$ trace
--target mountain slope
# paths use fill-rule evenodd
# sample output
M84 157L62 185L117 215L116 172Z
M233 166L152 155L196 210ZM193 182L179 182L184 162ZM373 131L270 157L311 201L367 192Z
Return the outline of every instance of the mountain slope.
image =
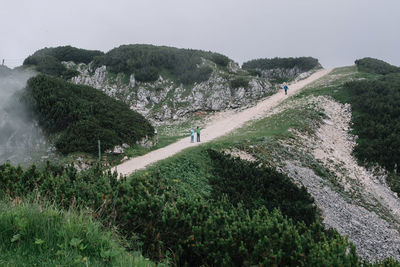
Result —
M190 49L180 49L171 47L136 44L134 45L123 45L113 49L104 54L100 52L74 48L68 46L42 49L26 59L24 65L34 65L39 71L68 79L77 84L89 85L103 91L109 95L128 104L133 109L155 122L159 123L185 120L198 112L218 111L242 107L270 94L276 90L276 83L284 81L275 77L263 77L258 71L242 69L234 61L223 55L216 53ZM318 60L309 58L290 59L278 59L273 72L287 80L293 80L300 75L305 78L319 66ZM315 68L303 68L309 60ZM57 71L49 72L47 66L53 66ZM290 64L280 64L281 60Z
M286 99L286 96L281 92L277 92L277 93L260 102L256 106L237 112L232 112L218 115L214 120L201 131L201 137L202 143L211 141L217 138L227 134L235 129L239 128L247 122L261 116L266 112ZM143 156L135 158L129 161L123 163L115 168L120 174L127 175L138 169L144 168L147 165L175 154L184 149L190 147L201 144L199 143L189 143L189 136L173 144L161 149L153 151ZM327 74L331 70L320 70L312 75L307 79L298 82L294 84L290 85L289 96L294 94L307 84Z

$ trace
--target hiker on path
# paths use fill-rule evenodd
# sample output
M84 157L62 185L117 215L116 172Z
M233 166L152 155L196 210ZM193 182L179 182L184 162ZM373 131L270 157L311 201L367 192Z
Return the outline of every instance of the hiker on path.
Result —
M192 127L190 130L191 143L195 142L194 141L194 130Z
M284 88L285 94L286 96L287 94L288 86L285 84L283 88Z
M200 130L198 126L197 126L196 130L197 136L197 142L200 142Z

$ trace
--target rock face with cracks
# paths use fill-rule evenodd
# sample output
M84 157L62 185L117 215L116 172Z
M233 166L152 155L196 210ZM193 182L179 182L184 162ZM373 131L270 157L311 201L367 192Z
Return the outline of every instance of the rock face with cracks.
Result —
M231 81L237 77L238 72L242 71L236 63L232 62L228 63L227 70L220 70L214 63L205 62L213 68L213 72L208 80L200 83L196 83L192 85L182 85L161 75L157 81L149 83L140 82L136 81L134 73L128 76L122 73L115 75L108 72L106 66L93 69L91 64L75 64L72 62L62 62L69 68L79 71L79 75L71 79L72 83L88 85L104 91L108 95L128 103L132 109L137 111L154 122L161 122L181 119L197 111L219 111L229 109L234 109L253 102L272 93L275 89L267 79L257 77L247 76L249 86L236 88L232 88Z

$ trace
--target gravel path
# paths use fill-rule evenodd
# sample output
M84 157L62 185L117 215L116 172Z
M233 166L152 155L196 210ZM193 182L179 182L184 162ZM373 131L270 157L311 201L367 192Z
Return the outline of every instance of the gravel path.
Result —
M283 90L281 90L275 94L261 101L256 105L247 109L238 112L234 111L230 111L222 112L215 116L211 121L201 132L201 143L190 143L190 137L184 138L176 142L165 147L135 158L129 160L117 166L111 170L116 171L121 175L128 175L137 170L142 169L149 165L158 161L169 157L187 148L211 141L228 133L240 127L247 122L261 116L287 98L296 93L305 86L327 74L332 70L329 69L321 69L305 79L297 82L289 86L288 95L284 95Z

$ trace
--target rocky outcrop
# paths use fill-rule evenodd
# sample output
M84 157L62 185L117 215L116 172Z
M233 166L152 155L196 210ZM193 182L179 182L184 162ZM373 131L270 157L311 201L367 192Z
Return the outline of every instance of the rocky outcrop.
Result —
M108 95L123 101L130 105L131 109L135 110L154 122L159 122L182 119L197 111L218 111L228 109L237 108L255 101L269 94L274 90L270 83L266 79L250 76L246 76L249 81L248 87L235 88L231 88L230 81L239 75L238 73L242 71L237 63L230 62L225 70L218 69L215 64L210 64L213 68L213 73L207 81L189 86L185 86L174 82L161 76L157 81L150 83L137 82L133 73L129 77L123 73L116 75L108 73L106 66L93 69L91 64L76 64L69 62L63 62L69 68L76 69L81 74L71 79L72 83L89 85L103 91Z
M115 98L122 100L124 100L120 97L129 93L130 89L134 88L136 83L133 73L127 80L124 74L121 74L113 76L108 73L105 66L93 69L91 64L87 65L82 63L76 65L72 62L62 62L66 67L76 69L80 74L72 78L71 81L76 84L81 84L90 86L103 91L108 95Z

